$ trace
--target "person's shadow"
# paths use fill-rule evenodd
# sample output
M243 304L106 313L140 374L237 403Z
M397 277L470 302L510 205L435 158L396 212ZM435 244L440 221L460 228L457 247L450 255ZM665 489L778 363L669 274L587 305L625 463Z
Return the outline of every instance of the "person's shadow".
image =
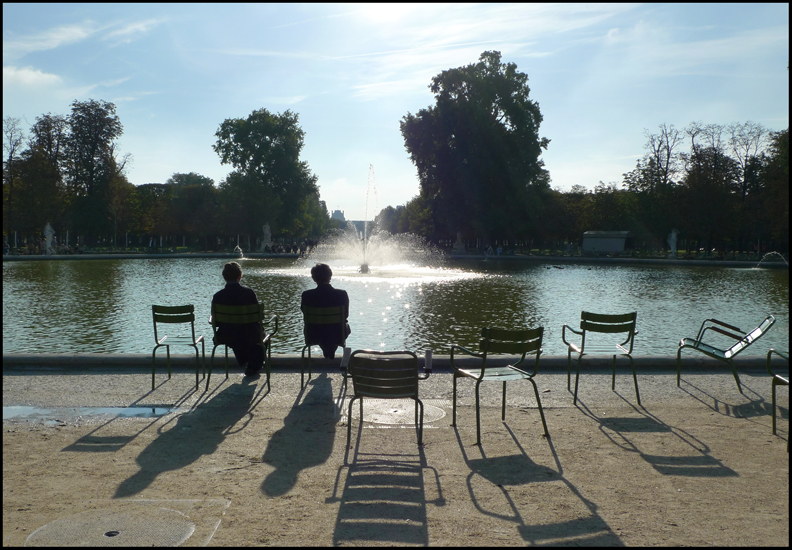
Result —
M158 475L167 471L180 469L194 462L204 455L212 454L224 440L229 430L250 412L257 386L253 384L251 379L245 378L241 384L232 384L215 396L211 402L204 402L193 411L179 416L175 426L166 431L162 431L163 426L159 428L160 435L149 444L138 456L136 461L140 466L140 470L120 484L113 498L124 498L139 493L152 484Z
M298 395L295 404L284 419L284 426L273 434L262 457L262 461L276 468L262 481L261 490L267 496L280 496L291 490L296 483L300 471L326 462L332 453L336 429L337 413L332 393L331 381L326 372L322 373L310 383L312 387L301 402L302 391Z

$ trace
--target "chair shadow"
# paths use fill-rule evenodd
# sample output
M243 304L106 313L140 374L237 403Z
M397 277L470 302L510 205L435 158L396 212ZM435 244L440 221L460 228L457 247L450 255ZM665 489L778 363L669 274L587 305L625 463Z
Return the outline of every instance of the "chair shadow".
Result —
M300 471L326 462L331 455L335 439L337 416L336 406L332 398L331 380L325 371L313 378L299 393L292 408L284 419L284 426L270 437L265 451L262 457L263 462L276 468L266 476L261 485L261 492L269 496L280 496L291 490L296 483ZM303 396L310 385L310 390Z
M658 472L665 475L696 477L732 477L740 475L711 455L709 446L683 429L668 425L648 411L645 407L633 407L640 417L597 417L579 398L577 407L586 416L598 423L598 428L612 443L629 452L635 452ZM675 456L647 454L639 449L638 445L627 435L631 433L667 433L678 438L694 450L696 454ZM620 395L619 397L632 406L628 400ZM622 442L617 441L617 436Z
M326 499L326 504L340 503L333 538L333 545L364 544L375 543L393 545L407 544L429 546L426 506L429 502L437 506L445 505L437 469L428 466L422 446L417 445L417 453L408 454L362 453L360 449L363 427L362 418L357 432L352 463L348 461L348 448L345 454L344 464L339 468L332 496ZM424 472L428 468L434 475L437 498L427 500ZM346 469L346 477L341 495L337 497L342 475Z
M137 494L153 483L159 474L185 467L194 462L204 455L212 454L218 447L229 433L230 429L246 416L250 417L245 424L252 418L252 410L256 395L256 386L251 379L246 378L239 384L232 384L218 393L211 402L203 401L190 412L177 416L175 426L164 432L164 428L173 421L171 420L158 428L159 435L135 458L141 469L118 485L114 498L122 498ZM270 392L268 388L264 395Z
M508 424L504 421L504 425L520 451L519 454L490 458L485 455L484 445L476 446L483 457L479 459L469 458L462 443L458 429L454 428L455 433L466 464L472 471L467 478L468 491L475 507L483 515L515 523L520 536L531 545L554 546L584 545L605 546L623 546L622 541L597 512L597 505L584 497L574 485L564 477L563 469L551 438L542 438L547 442L556 464L556 469L536 464L527 454ZM577 497L588 511L588 515L554 523L528 524L524 520L516 503L509 493L510 486L553 481L560 481ZM498 488L502 494L511 511L511 515L486 510L477 498L473 483L475 476L480 476Z

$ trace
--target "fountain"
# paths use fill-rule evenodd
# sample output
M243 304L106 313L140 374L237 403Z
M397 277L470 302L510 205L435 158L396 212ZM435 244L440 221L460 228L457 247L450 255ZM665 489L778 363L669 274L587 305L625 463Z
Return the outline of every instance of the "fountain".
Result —
M373 166L370 164L368 186L366 196L365 217L362 234L352 222L348 222L345 229L332 232L313 248L305 261L312 262L332 263L334 271L338 269L363 274L371 274L373 269L381 274L385 270L408 270L417 266L424 266L436 264L443 258L442 252L417 235L404 233L394 235L376 226L374 222L369 220L369 206L374 199L373 207L376 211L376 186Z
M780 257L781 259L786 264L787 268L789 265L785 258L784 259L783 255L776 251L773 251L766 253L760 260L756 267L757 268L759 268L762 262L769 256L776 255Z

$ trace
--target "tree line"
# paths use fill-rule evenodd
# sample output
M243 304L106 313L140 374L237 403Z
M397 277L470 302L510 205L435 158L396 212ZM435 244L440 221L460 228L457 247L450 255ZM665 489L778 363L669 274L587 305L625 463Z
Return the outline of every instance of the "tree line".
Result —
M223 164L230 164L234 170L217 186L212 179L195 173L174 173L165 183L130 184L124 171L132 156L119 154L115 143L124 131L113 103L94 99L72 102L70 116L47 114L37 117L27 136L16 117L3 118L4 143L3 174L3 229L6 240L16 232L19 241L37 242L47 223L53 225L63 244L68 229L72 243L87 246L125 246L131 234L131 246L163 245L169 248L187 244L203 249L224 248L239 235L249 248L263 235L264 225L269 223L273 237L289 242L321 237L331 225L325 202L320 200L316 178L299 158L305 136L294 113L273 114L262 108L244 119L227 119L219 126L214 147Z
M567 191L556 190L540 156L551 141L539 135L542 116L538 103L530 99L528 76L511 63L502 63L499 51L485 51L476 63L440 72L429 84L435 104L403 117L400 126L407 153L417 169L420 192L404 206L384 208L376 218L382 230L415 233L435 243L452 243L459 238L480 245L500 245L506 248L559 248L580 243L585 230L631 231L637 247L650 250L665 249L670 231L677 230L680 247L740 251L789 250L789 131L774 132L756 123L708 124L695 121L682 130L662 123L656 133L646 131L645 153L621 182L599 183L592 192L577 184ZM85 238L85 244L114 243L120 247L119 236L131 234L139 243L162 237L167 247L188 241L209 250L239 235L250 248L269 222L273 237L295 241L320 238L334 223L319 196L316 177L300 157L305 137L297 115L288 110L278 115L261 108L243 119L226 119L217 129L214 150L233 171L220 183L195 173L175 173L164 183L131 184L124 173L131 156L118 154L115 143L124 130L111 102L74 100L70 116L48 114L37 117L26 138L18 118L4 118L3 225L6 238L14 232L35 239L49 221L62 237L65 228Z
M402 208L387 207L379 214L381 225L392 232L412 231L436 242L452 242L459 237L469 242L533 248L560 248L562 243L579 244L586 230L632 231L637 246L647 250L665 249L668 233L676 229L682 246L726 251L789 250L789 129L777 133L753 122L723 125L694 122L682 129L662 123L657 133L646 132L645 154L621 182L599 183L592 192L577 184L569 192L550 188L551 178L539 156L550 142L538 135L542 116L537 103L529 99L528 77L512 63L502 63L499 51L483 52L478 63L441 72L429 86L435 97L434 105L402 118L401 129L407 150L418 171L420 192Z

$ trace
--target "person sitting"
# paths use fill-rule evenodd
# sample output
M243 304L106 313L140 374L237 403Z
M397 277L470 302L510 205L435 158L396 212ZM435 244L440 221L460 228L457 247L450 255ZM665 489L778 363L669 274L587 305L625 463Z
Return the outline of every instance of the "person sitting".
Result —
M264 360L264 350L260 342L259 323L233 324L219 323L215 341L231 347L239 365L246 369L245 376L256 376L262 368ZM226 284L223 289L214 294L212 303L233 306L258 304L257 294L250 288L240 284L242 273L241 266L236 262L230 262L225 264L222 274Z
M345 338L349 336L351 330L347 322L349 314L349 298L346 290L336 289L331 286L332 270L328 264L318 263L311 270L311 275L318 288L304 291L301 298L301 311L308 307L344 307L345 335L341 334L336 325L306 325L304 329L305 341L307 345L319 345L323 352L324 357L328 359L334 359L337 348L343 345Z

